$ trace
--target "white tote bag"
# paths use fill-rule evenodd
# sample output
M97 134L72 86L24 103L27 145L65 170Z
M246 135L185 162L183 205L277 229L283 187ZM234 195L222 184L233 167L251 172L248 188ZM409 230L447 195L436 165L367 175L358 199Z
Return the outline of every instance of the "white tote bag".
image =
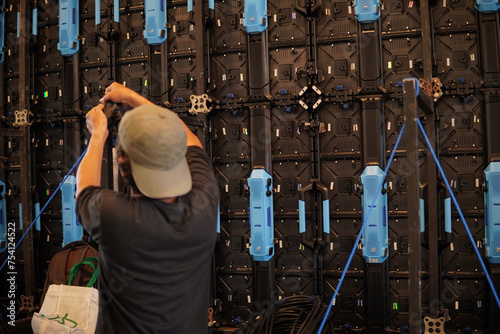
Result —
M75 265L71 270L68 285L50 285L40 311L34 314L32 320L32 327L34 334L93 334L96 328L98 313L98 301L99 297L98 290L92 287L98 275L98 270L92 261L99 261L94 258L87 258ZM83 264L87 264L93 267L95 271L87 287L73 286L70 285L78 270Z

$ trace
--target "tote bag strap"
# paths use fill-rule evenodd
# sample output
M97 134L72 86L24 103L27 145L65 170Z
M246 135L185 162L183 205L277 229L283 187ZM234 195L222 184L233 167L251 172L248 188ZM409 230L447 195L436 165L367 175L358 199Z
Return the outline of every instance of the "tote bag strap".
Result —
M87 287L92 287L96 281L98 277L99 272L99 268L98 265L99 261L97 258L93 257L88 257L73 266L70 271L68 282L68 285L71 285L73 280L81 266L85 265L89 265L93 268L94 272L90 280L87 285Z

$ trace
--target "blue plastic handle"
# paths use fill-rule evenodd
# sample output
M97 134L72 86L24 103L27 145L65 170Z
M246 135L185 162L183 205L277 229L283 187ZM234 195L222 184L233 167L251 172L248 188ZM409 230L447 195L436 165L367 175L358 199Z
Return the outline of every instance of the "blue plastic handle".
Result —
M485 170L484 173L487 187L484 193L485 219L485 246L487 259L492 263L500 263L500 162L491 162Z
M220 226L221 228L220 223L220 202L218 202L217 217L217 227L216 229L218 234L220 234Z
M305 207L305 203L303 200L299 200L299 233L305 233L306 229L306 220Z
M114 0L114 4L113 2L114 8L114 14L113 12L114 17L114 21L118 23L119 23L120 20L119 15L119 0Z
M41 231L41 219L38 215L40 214L40 203L35 203L34 207L35 209L35 216L38 217L35 224L35 228L37 231Z
M193 0L188 0L187 2L188 8L188 12L194 11L193 10Z
M63 56L71 56L77 53L79 49L79 42L78 38L79 32L79 4L77 0L61 0L59 3L59 41L57 47Z
M254 169L247 181L250 194L250 212L249 216L250 224L250 247L249 252L255 261L269 261L274 255L274 235L273 198L271 190L272 188L272 176L263 169Z
M451 233L452 220L451 219L451 198L446 198L444 202L445 204L444 208L445 210L445 232L450 233Z
M35 7L32 11L32 34L36 36L37 35L38 19L38 9L36 8Z
M329 205L330 203L328 199L327 199L323 201L323 232L329 234L330 230L330 209Z
M368 23L372 22L377 21L380 16L380 4L379 0L354 0L354 6L355 16L359 23Z
M100 0L95 0L95 25L100 25L101 21L101 7Z
M61 188L62 198L62 213L63 235L63 240L62 247L66 246L69 243L76 241L81 240L83 235L83 230L82 226L78 223L77 219L76 210L76 201L75 197L76 189L76 178L74 175L70 175L63 184Z
M21 232L23 229L23 218L22 209L22 205L20 202L18 206L19 210L19 228Z
M497 12L500 8L500 4L498 0L476 0L475 8L481 13L493 13Z
M425 232L425 204L424 199L420 199L419 201L420 207L419 206L420 212L420 232Z

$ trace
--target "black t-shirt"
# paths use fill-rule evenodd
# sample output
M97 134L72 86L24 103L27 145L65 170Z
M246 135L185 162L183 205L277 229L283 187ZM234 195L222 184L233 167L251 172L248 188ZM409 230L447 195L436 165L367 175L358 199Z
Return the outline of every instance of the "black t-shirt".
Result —
M79 195L77 201L77 214L82 225L99 245L100 265L99 287L100 309L96 333L109 334L144 333L195 334L208 332L207 322L209 302L211 260L216 239L216 219L219 191L208 156L201 148L190 146L187 152L187 158L192 177L193 187L189 193L180 197L178 203L171 204L145 197L134 197L98 187L87 187Z

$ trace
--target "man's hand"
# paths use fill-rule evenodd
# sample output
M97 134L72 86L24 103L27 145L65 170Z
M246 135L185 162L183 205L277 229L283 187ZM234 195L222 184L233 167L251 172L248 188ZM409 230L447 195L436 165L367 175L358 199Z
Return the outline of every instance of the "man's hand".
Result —
M101 98L100 103L105 104L108 100L116 103L120 103L128 107L134 108L146 104L153 104L142 96L130 89L116 82L115 82L106 88L105 95Z
M108 121L103 111L104 105L100 104L89 111L86 116L86 120L87 128L91 135L97 135L104 139L106 139L108 135Z

